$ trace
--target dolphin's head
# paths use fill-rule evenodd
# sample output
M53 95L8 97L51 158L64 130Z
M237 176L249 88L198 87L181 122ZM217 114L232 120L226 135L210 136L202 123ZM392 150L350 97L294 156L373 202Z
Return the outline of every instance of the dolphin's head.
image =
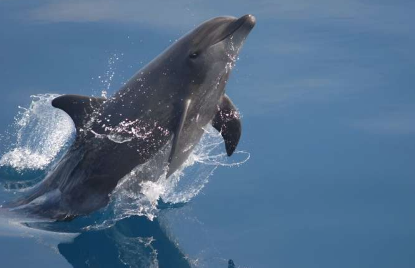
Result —
M217 95L223 93L230 72L235 63L239 52L245 40L255 24L255 17L251 15L246 15L239 18L231 17L219 17L206 21L196 28L180 39L163 53L166 58L162 57L172 63L168 68L180 77L180 81L177 81L187 93L195 94L205 98L210 96L215 91Z
M187 65L191 71L195 84L209 84L209 81L219 81L225 85L228 78L230 71L234 65L240 50L245 40L255 24L255 17L251 15L246 15L239 18L231 17L220 17L214 18L205 22L184 37L184 41L188 44L186 57Z
M203 23L187 35L184 39L189 42L188 53L188 57L195 64L210 64L219 61L229 62L230 59L233 62L247 36L255 25L255 17L251 15L246 15L239 18L231 17L220 17L214 18Z

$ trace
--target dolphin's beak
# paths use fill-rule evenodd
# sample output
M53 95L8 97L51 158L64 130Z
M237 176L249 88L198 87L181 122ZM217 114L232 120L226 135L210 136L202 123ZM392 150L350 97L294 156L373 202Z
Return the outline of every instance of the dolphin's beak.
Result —
M241 27L246 27L250 29L251 29L255 26L256 22L256 18L252 15L250 14L248 14L241 17L234 22L234 24L238 25L238 30Z
M255 26L256 20L254 16L250 14L248 14L241 17L230 24L228 30L230 31L229 32L228 36L233 34L239 30L247 35L252 29Z
M231 22L222 33L221 35L217 36L215 41L214 41L212 45L216 44L220 42L233 35L234 36L240 33L242 35L242 39L245 39L246 37L253 28L255 26L256 20L254 16L250 14L247 14Z

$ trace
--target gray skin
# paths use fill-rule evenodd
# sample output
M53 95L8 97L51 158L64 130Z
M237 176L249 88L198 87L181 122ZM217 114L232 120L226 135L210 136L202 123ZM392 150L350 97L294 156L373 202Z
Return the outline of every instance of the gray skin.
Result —
M67 112L74 121L77 132L76 140L61 160L48 174L44 180L11 205L14 209L27 211L45 217L61 220L65 220L90 213L108 204L110 195L119 181L136 167L147 162L158 152L166 148L169 150L167 162L168 168L167 176L171 175L182 165L199 141L204 132L203 128L210 123L222 133L228 155L232 154L239 140L241 129L238 112L230 100L225 94L225 88L229 75L242 44L255 24L255 18L251 15L246 15L238 19L233 17L218 17L205 22L181 38L133 76L121 89L108 99L69 95L64 95L53 100L52 105ZM150 178L138 178L143 181Z

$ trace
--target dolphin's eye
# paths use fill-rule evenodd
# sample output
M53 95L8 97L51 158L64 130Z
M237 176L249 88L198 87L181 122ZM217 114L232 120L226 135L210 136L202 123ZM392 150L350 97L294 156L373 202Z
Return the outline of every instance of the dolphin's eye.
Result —
M189 57L189 58L194 59L198 57L199 55L199 53L198 52L194 52L190 54Z

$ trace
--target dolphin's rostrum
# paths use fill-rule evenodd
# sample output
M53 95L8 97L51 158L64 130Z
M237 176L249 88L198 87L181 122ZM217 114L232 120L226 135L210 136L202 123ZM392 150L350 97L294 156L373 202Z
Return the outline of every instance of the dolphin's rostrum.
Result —
M251 15L245 15L238 19L233 17L218 17L205 22L173 44L136 74L109 99L75 95L63 95L53 100L52 105L66 112L72 119L76 128L77 135L73 144L57 165L51 170L43 181L27 192L25 196L9 205L15 209L26 210L42 216L60 220L70 219L79 215L84 215L107 205L109 200L109 196L121 179L137 166L145 163L161 150L167 146L169 151L166 161L168 165L167 177L177 170L184 162L200 139L207 124L211 124L222 134L228 156L232 155L238 143L241 133L241 125L238 111L225 93L225 86L242 44L255 24L255 18ZM150 178L138 178L144 181Z

